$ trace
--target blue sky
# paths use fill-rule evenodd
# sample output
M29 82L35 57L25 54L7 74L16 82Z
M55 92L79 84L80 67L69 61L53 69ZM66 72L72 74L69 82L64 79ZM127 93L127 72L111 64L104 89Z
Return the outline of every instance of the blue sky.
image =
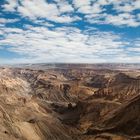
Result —
M140 0L71 0L1 0L0 3L0 64L9 63L46 63L57 62L72 63L110 63L114 62L129 63L136 63L140 62Z

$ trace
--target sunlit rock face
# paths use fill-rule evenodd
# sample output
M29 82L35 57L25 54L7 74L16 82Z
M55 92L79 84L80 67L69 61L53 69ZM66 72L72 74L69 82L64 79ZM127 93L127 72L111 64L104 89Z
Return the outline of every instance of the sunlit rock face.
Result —
M118 140L139 139L140 132L139 129L140 124L139 119L140 113L139 109L140 103L139 104L140 96L140 71L133 69L114 69L112 67L107 69L95 67L88 67L73 66L67 65L68 68L57 68L47 69L37 66L34 68L0 68L0 138L3 140Z

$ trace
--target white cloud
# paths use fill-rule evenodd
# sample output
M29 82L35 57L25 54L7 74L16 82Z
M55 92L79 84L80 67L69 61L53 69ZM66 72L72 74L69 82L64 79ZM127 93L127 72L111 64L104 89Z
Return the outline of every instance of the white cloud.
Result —
M58 6L60 7L58 8L60 12L61 13L70 12L74 12L74 8L71 6L73 5L71 5L66 1L60 1L57 3L57 7Z
M13 12L17 10L15 9L18 5L18 0L8 0L10 1L7 0L7 2L4 6L3 4L3 7L6 11L10 11Z
M140 54L140 47L132 47L134 48L130 48L127 50L132 51L139 52Z
M12 19L0 18L0 24L13 23L19 21L19 19Z
M140 9L140 3L139 5L140 1L138 0L130 0L132 1L128 0L123 0L120 2L115 4L114 7L115 10L123 12L131 12L135 10Z
M135 39L131 44L133 47L128 48L127 50L132 52L139 53L140 56L140 38L137 39Z
M130 63L139 63L140 61L140 57L138 56L132 56L130 57L126 55L122 55L122 56L117 58L115 61L116 62ZM112 62L114 62L113 60Z
M112 32L100 32L100 31L96 29L90 34L86 30L83 32L77 28L71 27L62 27L51 30L45 27L40 27L26 26L26 30L24 30L16 28L9 28L1 29L2 34L4 34L4 39L0 40L0 43L2 47L9 45L7 46L9 46L8 51L9 51L22 55L21 61L30 62L86 62L90 63L97 62L104 62L108 61L108 57L112 57L110 61L116 61L121 59L119 58L122 54L126 54L127 56L127 52L125 52L124 46L128 45L129 42L125 42L121 40L121 36L117 35ZM18 62L20 60L18 60L14 62Z
M90 5L90 0L73 0L73 5L74 3L75 8L80 8L81 6L85 6Z
M87 21L93 24L93 23L102 24L111 24L117 26L126 26L135 27L140 26L139 17L134 14L133 13L134 10L136 10L140 9L140 7L138 3L140 3L140 1L138 0L131 0L133 1L125 0L120 0L122 1L114 0L99 0L95 2L96 1L85 0L87 1L78 0L74 0L73 4L74 4L77 9L78 7L78 12L85 14L85 17ZM103 6L112 5L112 9L110 8L108 9ZM110 10L114 10L114 11L116 14L111 13Z
M100 31L92 26L88 29L85 24L85 30L81 30L75 27L71 27L75 24L61 24L62 26L58 27L52 22L65 23L70 23L74 21L83 20L88 22L92 24L109 24L117 26L123 26L136 27L140 26L140 14L133 14L133 11L139 9L138 2L140 0L132 0L133 2L126 0L119 1L117 0L100 0L96 1L88 0L73 0L71 5L67 0L55 0L56 3L49 3L44 0L36 1L38 0L24 0L20 1L20 3L16 0L7 0L7 4L3 5L4 11L8 11L13 12L31 20L31 22L36 24L36 26L30 25L29 23L23 25L24 29L14 27L12 28L4 26L7 23L13 23L19 20L17 19L10 19L0 18L0 33L2 37L0 40L0 48L23 56L17 59L12 59L11 61L20 62L86 62L90 63L97 62L134 62L139 61L140 43L139 39L130 40L127 42L125 42L122 35L112 32ZM116 13L115 15L110 12L106 6L112 5L112 10ZM135 56L130 56L130 52L135 53ZM84 18L79 16L78 13L83 14ZM4 62L11 62L7 60Z
M114 16L111 15L107 15L105 21L106 23L116 25L123 25L137 27L140 23L135 20L135 16L132 15L127 13L122 13L124 14L120 14L116 16L112 15Z
M126 26L135 27L140 26L139 17L134 14L133 11L140 9L140 1L138 0L120 0L122 1L116 0L100 0L96 1L88 0L73 0L71 5L69 1L63 0L56 0L56 3L48 3L48 2L44 0L40 0L39 2L36 0L29 0L31 1L24 0L20 1L20 5L17 0L13 0L9 1L7 0L7 2L3 7L5 11L12 11L16 12L24 17L28 17L30 19L34 21L38 19L39 18L44 18L51 21L63 23L69 23L74 21L83 20L80 16L77 16L77 12L85 15L85 20L91 23L106 24L111 24L117 26L125 25ZM112 5L112 8L110 8L104 7L110 5ZM113 10L116 14L115 15L109 10ZM124 16L122 15L126 15L126 17Z
M63 23L67 23L75 21L80 19L80 17L67 15L60 15L66 12L72 12L73 10L72 6L66 2L59 1L58 5L54 4L50 4L48 3L44 0L40 0L39 2L35 0L29 0L31 1L23 0L19 2L22 4L20 5L19 6L18 1L14 1L14 5L10 2L12 1L7 1L7 4L6 4L2 7L5 8L5 11L15 11L15 9L17 9L16 12L20 14L21 16L26 17L27 17L32 20L36 20L38 18L45 18L51 21Z

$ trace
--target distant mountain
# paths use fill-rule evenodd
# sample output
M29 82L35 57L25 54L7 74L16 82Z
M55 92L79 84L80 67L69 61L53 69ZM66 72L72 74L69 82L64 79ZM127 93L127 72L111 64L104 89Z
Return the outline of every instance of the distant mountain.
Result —
M78 63L80 64L76 63L35 63L37 64L33 63L34 64L30 63L25 63L27 64L19 64L7 65L5 66L16 67L20 67L33 68L40 69L38 68L45 69L58 68L65 69L80 68L95 69L115 69L113 70L117 69L121 70L121 69L123 70L132 69L136 70L134 69L140 69L140 63L94 63L92 64L88 63L90 64L84 63Z

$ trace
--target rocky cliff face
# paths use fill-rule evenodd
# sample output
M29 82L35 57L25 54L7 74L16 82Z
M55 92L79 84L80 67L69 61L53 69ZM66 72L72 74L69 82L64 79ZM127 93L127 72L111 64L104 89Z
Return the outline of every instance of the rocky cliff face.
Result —
M97 90L93 96L93 98L99 98L105 96L103 97L109 100L114 100L119 102L123 102L130 99L131 98L139 94L140 92L140 86L139 88L140 82L140 78L138 77L129 77L131 76L124 74L126 73L117 73L105 79L105 74L104 77L100 78L100 84L98 86L101 88L97 88L100 90ZM94 83L99 83L95 81ZM94 84L93 87L95 87Z
M102 69L102 73L97 70L89 69L60 69L38 70L19 68L0 68L0 73L0 137L4 140L54 140L106 140L110 139L115 140L121 140L138 138L140 134L139 127L139 103L140 81L139 77L140 73L139 71L122 72L114 70L104 71ZM130 127L133 126L133 129Z

